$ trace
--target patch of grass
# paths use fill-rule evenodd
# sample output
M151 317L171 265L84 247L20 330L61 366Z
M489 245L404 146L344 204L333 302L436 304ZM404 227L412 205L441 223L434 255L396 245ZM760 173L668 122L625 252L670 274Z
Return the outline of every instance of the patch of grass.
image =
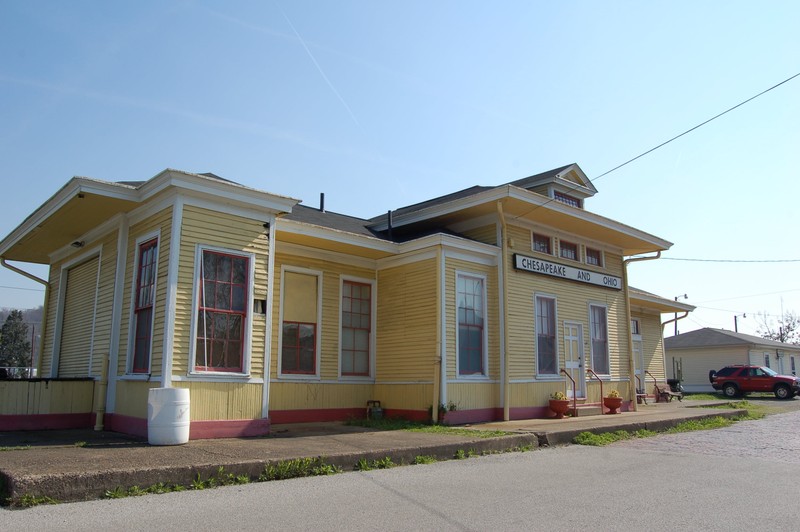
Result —
M87 442L83 441L76 441L74 444L75 447L83 448L84 447L87 445Z
M357 471L368 471L376 469L387 469L392 468L398 466L391 459L388 455L387 457L370 461L365 459L361 459L355 464L354 469Z
M326 463L323 457L315 458L303 458L281 461L274 464L268 464L257 480L261 481L284 480L284 479L314 476L330 475L342 472L341 467Z
M634 437L633 434L623 430L616 431L598 434L586 431L579 434L573 439L573 442L580 445L599 446L604 446L618 441L630 439Z
M711 393L685 393L683 399L686 400L718 400L722 398L719 394Z
M487 438L504 436L510 434L508 432L496 430L477 430L464 428L452 427L441 425L419 425L421 426L408 428L404 430L415 432L468 436L480 438Z
M487 438L503 436L511 434L507 432L495 430L477 430L454 427L438 424L428 424L419 422L415 422L400 418L390 418L377 420L367 419L351 419L346 422L347 425L371 428L378 430L405 430L415 432L469 436L481 438Z
M30 445L26 445L22 446L6 446L0 447L0 452L13 451L28 450L32 449Z
M414 458L413 463L414 465L431 464L437 462L437 460L435 457L427 455L419 455Z
M38 496L30 494L24 494L20 497L12 502L12 506L20 508L28 508L44 504L58 504L58 501L48 496Z
M466 450L462 449L458 449L454 455L454 458L459 460L469 458L476 456L474 449L470 449Z

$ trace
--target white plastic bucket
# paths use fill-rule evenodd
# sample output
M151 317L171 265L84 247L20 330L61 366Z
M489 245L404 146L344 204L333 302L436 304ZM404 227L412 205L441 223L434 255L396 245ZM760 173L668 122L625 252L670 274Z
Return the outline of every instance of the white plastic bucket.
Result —
M148 396L148 441L150 445L173 445L184 444L189 441L190 425L190 390L183 388L150 388Z

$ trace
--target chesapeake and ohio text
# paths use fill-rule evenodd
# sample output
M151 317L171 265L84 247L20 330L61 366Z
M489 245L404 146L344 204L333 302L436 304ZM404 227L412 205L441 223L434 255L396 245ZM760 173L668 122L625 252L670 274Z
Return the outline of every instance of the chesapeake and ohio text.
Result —
M518 254L514 254L514 265L516 269L572 280L619 290L622 290L622 280L618 277L609 275L564 265L541 260Z

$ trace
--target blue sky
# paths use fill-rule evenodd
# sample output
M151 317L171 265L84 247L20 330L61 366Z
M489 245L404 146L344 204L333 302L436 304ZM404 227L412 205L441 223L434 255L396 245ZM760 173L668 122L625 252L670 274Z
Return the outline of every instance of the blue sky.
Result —
M366 217L473 185L496 185L576 161L591 179L800 71L800 3L789 1L516 2L212 1L73 2L5 0L0 3L0 155L6 192L0 198L0 234L6 235L75 174L113 181L148 179L166 167L213 173L253 187L299 198L314 206L324 191L328 210ZM795 199L800 193L797 159L800 145L800 77L594 183L600 193L586 203L586 208L676 243L664 257L722 260L800 260L795 243ZM633 285L669 298L685 293L698 309L679 326L683 332L705 326L733 329L734 315L747 313L738 330L754 334L759 311L777 317L783 311L800 311L800 263L732 263L662 260L631 265ZM40 286L4 269L0 273L0 307L29 307L41 304Z

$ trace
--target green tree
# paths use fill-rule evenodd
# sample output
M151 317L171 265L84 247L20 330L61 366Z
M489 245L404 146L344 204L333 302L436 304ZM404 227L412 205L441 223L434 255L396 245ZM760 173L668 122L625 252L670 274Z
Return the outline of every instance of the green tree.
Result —
M19 310L12 310L7 317L0 331L0 367L26 367L30 365L30 355L31 347L28 338L28 326L23 320L23 312Z

